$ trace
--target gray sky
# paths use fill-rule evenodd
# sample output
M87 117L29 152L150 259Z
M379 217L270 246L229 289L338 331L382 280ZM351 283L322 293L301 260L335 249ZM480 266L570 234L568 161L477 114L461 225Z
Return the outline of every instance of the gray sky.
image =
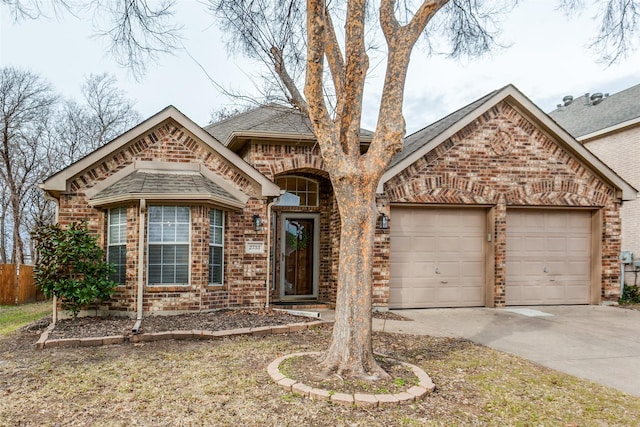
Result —
M640 52L634 52L624 61L609 67L598 63L595 55L586 48L598 28L594 18L597 10L588 10L580 16L569 19L562 13L554 10L555 0L528 0L506 17L501 41L511 46L484 58L458 61L436 56L428 57L419 47L414 51L405 93L405 115L409 132L417 130L467 104L491 91L512 83L546 112L555 108L565 94L580 95L589 92L615 93L640 82ZM135 103L136 107L146 119L171 103L200 125L207 124L212 112L232 102L215 88L197 63L185 51L162 57L160 64L152 67L141 81L136 82L127 70L118 67L113 59L106 54L106 41L92 36L91 17L65 16L61 18L12 23L4 6L0 6L0 65L28 68L44 77L64 96L79 99L81 86L86 76L92 73L110 72L117 77L119 85ZM177 19L185 26L184 46L216 82L229 89L254 93L259 71L258 66L242 58L229 56L222 42L220 33L202 5L195 0L179 0ZM366 89L363 127L375 128L376 110L384 68L384 60L372 58L370 74L372 78Z

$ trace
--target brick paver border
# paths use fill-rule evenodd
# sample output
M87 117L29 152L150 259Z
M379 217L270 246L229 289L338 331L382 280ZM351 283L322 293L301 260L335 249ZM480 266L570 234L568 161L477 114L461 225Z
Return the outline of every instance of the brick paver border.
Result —
M291 354L280 357L271 362L267 368L267 372L274 382L286 390L303 396L313 400L326 400L336 404L349 406L353 405L363 407L378 407L411 403L433 392L435 385L429 376L418 366L404 362L399 362L411 369L418 379L419 383L400 393L392 394L378 394L356 393L352 394L342 393L332 393L328 390L313 388L295 380L287 377L280 371L279 367L286 359L308 355L319 355L319 352L304 352Z

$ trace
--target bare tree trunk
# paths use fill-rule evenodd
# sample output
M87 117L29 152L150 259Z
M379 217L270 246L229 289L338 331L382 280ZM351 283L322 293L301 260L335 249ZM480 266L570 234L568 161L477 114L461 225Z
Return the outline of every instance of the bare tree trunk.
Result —
M23 264L24 258L24 244L22 238L20 234L20 229L22 222L22 217L20 209L20 203L17 197L12 194L11 200L13 221L13 238L11 263L19 265Z
M7 246L6 223L6 214L8 209L8 205L6 195L6 188L3 184L2 191L0 201L1 205L0 206L0 263L7 263Z
M374 358L372 343L372 313L373 251L377 211L375 203L375 188L361 176L355 175L348 180L339 180L334 186L334 191L341 215L340 263L339 267L335 319L331 344L322 363L326 375L334 372L343 377L363 378L373 380L388 377L387 373L379 367Z

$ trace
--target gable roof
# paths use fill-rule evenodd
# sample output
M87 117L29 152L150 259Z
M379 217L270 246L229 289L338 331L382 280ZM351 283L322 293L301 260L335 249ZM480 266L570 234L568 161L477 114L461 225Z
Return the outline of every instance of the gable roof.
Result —
M312 125L307 115L294 108L271 103L272 104L263 105L239 114L230 117L204 127L204 129L224 145L235 151L244 144L248 138L277 139L286 139L316 141ZM370 142L373 135L371 131L361 129L361 142Z
M226 147L186 116L175 107L170 105L153 116L67 167L49 177L41 184L41 188L49 194L55 197L58 193L66 190L68 180L80 174L129 143L135 140L154 128L169 120L173 121L237 167L244 175L261 186L263 196L278 196L280 192L279 187Z
M405 139L409 151L406 153L400 152L394 160L379 182L377 190L381 194L384 190L384 184L419 159L471 123L491 108L504 101L509 103L528 117L535 125L549 133L567 150L594 170L600 177L620 190L619 196L624 200L634 200L637 195L637 190L630 185L575 139L524 95L514 85L508 85L500 89L492 92L429 126L416 132Z
M589 139L596 136L623 128L631 125L640 123L640 84L634 86L612 95L597 93L591 95L587 94L574 98L568 96L564 98L566 102L548 115L578 140Z

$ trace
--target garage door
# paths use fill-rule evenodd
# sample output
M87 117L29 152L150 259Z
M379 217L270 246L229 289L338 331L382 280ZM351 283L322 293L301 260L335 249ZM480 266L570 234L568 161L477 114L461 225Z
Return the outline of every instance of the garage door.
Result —
M392 207L390 237L391 241L390 258L390 308L414 308L480 306L485 306L484 288L485 266L485 211L480 209L409 208Z
M590 300L591 270L591 215L590 211L520 210L508 210L507 217L506 305L580 304L588 304Z

